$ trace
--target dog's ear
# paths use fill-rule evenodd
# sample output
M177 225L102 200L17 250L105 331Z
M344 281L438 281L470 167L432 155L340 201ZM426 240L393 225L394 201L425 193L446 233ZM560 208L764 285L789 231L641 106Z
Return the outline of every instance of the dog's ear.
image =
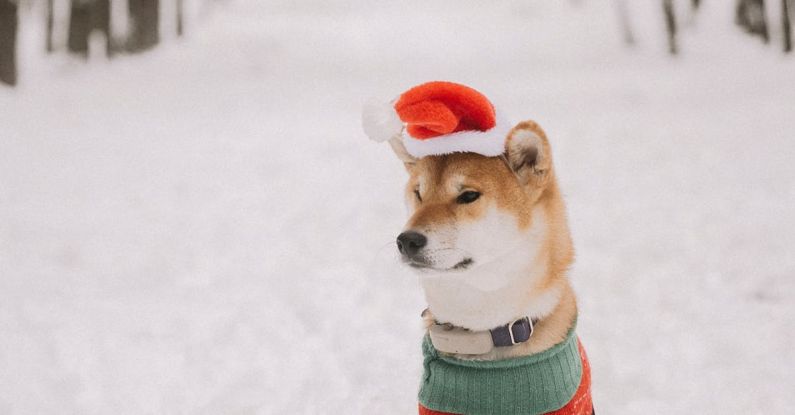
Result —
M388 140L390 145L398 158L404 163L405 168L409 171L416 165L417 159L409 154L404 145L400 136L394 136Z
M552 163L550 146L545 134L538 124L533 121L524 121L515 126L508 134L505 145L505 155L509 165L523 184L530 184L540 187L545 185L551 173Z

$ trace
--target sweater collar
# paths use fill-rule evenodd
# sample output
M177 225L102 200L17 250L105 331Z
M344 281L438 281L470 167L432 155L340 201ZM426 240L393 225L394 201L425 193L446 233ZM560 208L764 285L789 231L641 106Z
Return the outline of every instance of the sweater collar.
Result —
M583 370L582 362L578 349L578 341L575 333L576 319L565 339L556 345L542 352L526 356L497 360L480 360L460 359L439 353L427 335L423 341L424 373L419 395L420 403L425 407L436 411L474 415L481 415L498 413L508 415L531 414L544 414L562 407L573 397L580 383Z

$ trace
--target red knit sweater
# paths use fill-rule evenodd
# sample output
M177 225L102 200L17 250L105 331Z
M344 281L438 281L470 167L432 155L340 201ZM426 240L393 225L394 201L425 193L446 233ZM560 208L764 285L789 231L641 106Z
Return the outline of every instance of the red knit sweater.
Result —
M593 412L593 407L591 395L591 383L590 366L584 349L581 343L578 343L578 347L583 366L582 378L579 387L570 401L563 407L557 410L543 415L591 415ZM453 414L431 410L419 404L419 415L465 415L467 414Z

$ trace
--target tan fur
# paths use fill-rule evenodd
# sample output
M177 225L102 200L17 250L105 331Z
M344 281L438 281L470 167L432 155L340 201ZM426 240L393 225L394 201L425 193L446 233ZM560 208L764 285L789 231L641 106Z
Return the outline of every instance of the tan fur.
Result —
M499 209L516 217L518 226L523 229L533 224L533 211L539 207L543 209L547 230L537 258L546 264L547 273L527 295L527 305L546 293L558 293L559 299L552 312L542 318L536 326L534 334L528 342L510 348L496 348L488 354L476 356L477 359L491 360L537 353L547 349L563 340L574 321L577 312L575 296L566 275L574 257L564 205L554 172L550 146L545 134L534 121L526 121L517 125L507 137L505 157L486 157L471 153L459 153L442 156L429 156L406 164L410 177L406 189L406 196L415 210L405 228L428 232L438 226L477 220L484 214L486 203L456 204L456 198L462 191L475 190L495 203ZM524 164L528 142L533 142L537 153L533 164ZM426 312L425 318L427 323L433 322L433 316ZM420 191L422 201L416 200L415 189ZM473 358L463 355L458 358Z

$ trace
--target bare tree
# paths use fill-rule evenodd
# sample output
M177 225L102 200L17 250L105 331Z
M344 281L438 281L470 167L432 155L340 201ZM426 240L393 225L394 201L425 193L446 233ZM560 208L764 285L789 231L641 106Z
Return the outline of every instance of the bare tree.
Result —
M47 0L46 7L46 51L51 54L54 50L53 34L54 24L54 0Z
M159 0L128 0L128 4L131 23L131 29L130 36L128 40L127 49L132 52L138 52L146 50L156 46L159 41Z
M626 0L616 0L616 5L618 16L620 26L623 39L626 44L631 46L635 44L635 38L630 21L629 14L627 7Z
M72 0L70 8L69 24L67 44L67 49L72 53L84 57L88 57L89 45L89 36L92 30L91 23L91 4L85 0Z
M104 35L106 42L106 52L107 56L111 56L113 52L111 37L110 22L110 0L72 0L71 3L67 47L70 52L84 57L88 57L89 47L89 39L92 33L96 31Z
M765 9L764 0L738 0L735 15L735 23L744 28L750 35L757 35L761 37L765 43L769 43L769 33Z
M100 32L105 37L106 56L112 57L115 51L111 28L111 9L110 0L94 0L91 17L93 30Z
M663 0L663 9L665 17L666 27L668 39L669 52L674 55L678 53L676 34L677 30L677 27L675 14L672 0Z
M792 7L791 0L781 0L782 25L783 45L784 52L790 52L792 49L792 40L791 17Z
M176 11L177 25L176 29L177 35L181 37L184 33L184 20L183 13L184 9L183 4L183 0L176 0Z
M17 81L16 52L16 43L18 20L18 10L16 0L0 0L0 83L5 83L9 85L16 85Z

